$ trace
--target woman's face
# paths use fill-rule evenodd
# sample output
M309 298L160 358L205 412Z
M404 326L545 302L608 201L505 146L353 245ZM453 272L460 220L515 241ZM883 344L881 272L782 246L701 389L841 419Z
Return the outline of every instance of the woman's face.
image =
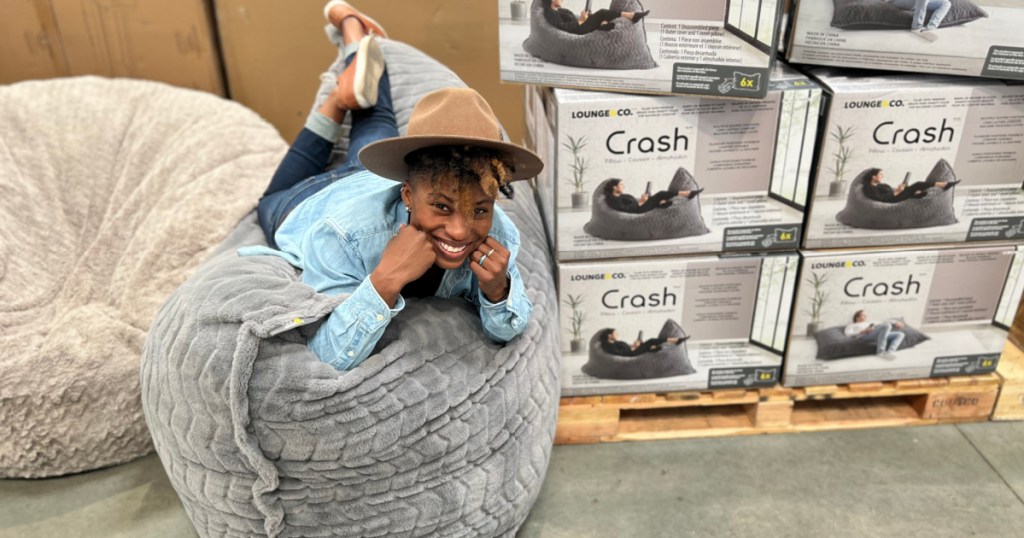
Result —
M876 185L884 181L884 171L880 170L871 178L871 183L872 185Z
M561 8L562 6L562 0L551 0L551 7L556 10Z
M609 342L615 342L618 340L618 336L617 331L614 330L609 333L608 338Z
M442 269L455 269L461 266L469 255L486 239L491 228L493 219L494 200L487 195L478 183L471 187L472 212L468 219L457 205L459 200L458 190L453 182L441 182L436 192L428 179L407 181L402 189L402 199L409 209L410 219L409 224L428 235L433 245L436 256L435 264Z
M619 195L623 193L625 188L624 185L624 181L620 181L614 186L613 191L615 195Z

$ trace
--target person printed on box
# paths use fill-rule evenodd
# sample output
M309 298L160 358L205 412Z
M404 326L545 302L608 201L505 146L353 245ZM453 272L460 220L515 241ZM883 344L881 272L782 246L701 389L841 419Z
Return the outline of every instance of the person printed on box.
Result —
M950 0L886 0L894 7L907 11L913 11L913 16L911 30L914 34L930 42L936 41L938 37L934 32L940 25L949 11L952 5ZM928 10L933 11L926 25L925 20Z
M603 9L591 13L585 10L577 17L572 11L562 7L562 0L542 0L544 17L552 26L566 32L579 35L587 34L597 30L608 31L615 27L614 19L621 17L631 20L634 25L650 13L649 10L641 12L631 12Z
M887 359L894 359L897 351L905 338L905 333L899 330L905 326L901 321L893 320L878 323L868 320L865 310L858 310L853 316L853 323L847 325L844 330L844 334L848 337L857 339L861 341L874 343L876 347L876 354Z
M634 357L648 352L659 351L666 343L676 345L688 339L689 336L683 337L653 338L642 342L638 339L634 341L631 345L619 340L618 334L615 329L605 329L599 336L600 345L603 351L609 354L628 357Z
M622 212L637 214L645 213L657 208L663 208L671 206L676 196L684 197L691 199L701 193L704 189L682 190L676 192L660 191L651 195L644 193L639 200L628 194L624 194L624 182L620 179L611 179L604 186L605 201L611 209Z
M302 281L321 294L350 294L322 323L307 345L320 360L344 371L367 359L392 318L404 309L405 297L463 297L478 307L484 333L495 341L507 342L525 330L532 308L515 263L520 233L494 201L499 191L510 194L509 182L533 177L544 167L538 155L504 140L498 120L484 98L469 88L445 88L424 95L411 111L407 135L399 137L383 55L376 39L387 36L379 24L342 1L334 0L325 5L325 17L342 32L346 65L333 91L307 121L275 173L256 210L269 247L240 248L239 255L277 254L302 271ZM347 164L325 173L346 112L352 115Z
M945 190L954 186L960 182L959 180L946 182L916 182L908 186L905 182L900 184L894 189L884 182L885 177L883 169L876 168L869 170L869 180L863 184L863 191L866 197L873 200L886 203L896 203L913 198L919 198L925 196L928 188L939 188Z

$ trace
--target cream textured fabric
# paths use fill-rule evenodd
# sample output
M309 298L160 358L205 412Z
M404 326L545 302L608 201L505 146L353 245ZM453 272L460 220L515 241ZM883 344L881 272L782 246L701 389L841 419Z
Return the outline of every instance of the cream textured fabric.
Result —
M140 404L139 366L143 343L157 308L254 206L287 146L272 127L246 108L209 94L153 82L85 77L20 83L0 89L0 350L0 477L44 477L88 470L127 461L153 451Z

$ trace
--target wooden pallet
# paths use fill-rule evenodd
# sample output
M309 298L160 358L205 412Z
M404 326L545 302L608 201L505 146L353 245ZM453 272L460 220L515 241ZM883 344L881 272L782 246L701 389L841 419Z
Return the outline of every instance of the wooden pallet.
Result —
M1001 378L1001 390L991 417L993 421L1024 420L1024 352L1012 342L1008 342L1005 347L996 372Z
M562 398L555 440L556 444L574 444L796 432L984 421L990 418L1000 391L1000 377L994 373L985 375L797 388L776 387L769 389L643 394Z

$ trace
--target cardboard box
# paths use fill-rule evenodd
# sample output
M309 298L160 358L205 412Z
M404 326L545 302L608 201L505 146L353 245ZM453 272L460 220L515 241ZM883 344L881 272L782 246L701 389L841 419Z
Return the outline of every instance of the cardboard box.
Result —
M571 10L572 15L562 12L566 17L578 16L591 4L595 22L604 8L625 11L647 9L650 15L635 23L622 16L613 20L614 28L577 35L554 26L546 18L543 0L498 0L501 50L501 77L504 81L599 90L760 98L768 92L767 81L775 60L782 3L775 0L714 0L698 2L681 2L677 0L646 0L642 3L629 1L593 4L585 0L562 0L562 9Z
M804 252L785 364L784 385L789 386L848 383L988 373L995 370L1024 286L1024 253L1019 246L999 245L983 247L922 250ZM887 346L900 345L892 354L879 354L876 345L888 330Z
M179 2L122 2L111 0L15 0L0 25L0 50L3 63L0 69L0 82L73 75L95 75L156 80L179 86L225 95L218 52L214 41L212 16L205 0L190 0Z
M560 261L647 255L733 251L795 250L799 243L818 121L821 89L809 79L780 64L773 74L772 91L761 101L634 95L532 88L529 95L531 142L548 165L537 180L541 206ZM656 207L643 214L630 214L608 205L613 195L605 191L612 178L622 180L623 191L615 200L641 199L649 182L653 200L662 190L670 193L671 205ZM679 187L694 197L679 196ZM673 181L689 174L694 180Z
M798 263L797 254L767 256L671 258L559 264L563 395L576 395L772 386L778 382ZM620 343L671 336L686 338L680 342L662 341L659 349L643 348L634 356L615 355L600 345L613 328Z
M848 0L804 0L796 2L787 57L790 62L833 66L1010 79L1024 79L1024 50L1020 35L1024 20L1024 5L1018 0L977 0L958 2L946 14L939 28L926 34L935 40L925 39L920 32L911 32L914 17L913 0L902 0L909 9L899 9L893 1L868 3ZM928 11L925 20L927 25L935 12Z
M292 140L302 128L311 109L319 83L318 77L337 57L337 49L325 37L323 11L326 0L295 0L288 2L269 0L215 0L225 66L233 98L253 109L275 126L288 141ZM492 2L425 0L411 2L404 0L351 0L351 4L374 18L385 28L391 38L414 46L450 68L471 87L480 92L492 107L512 140L519 142L523 137L523 87L501 84L495 59L498 53L496 8Z
M820 153L804 236L804 247L810 249L1006 240L1024 238L1024 152L1024 86L988 79L914 75L866 76L860 72L820 69L811 71L828 89L827 117L821 129ZM906 179L908 187L899 195L908 199L894 203L879 202L881 190L896 189ZM946 189L913 184L917 182L960 180L959 184ZM886 185L865 188L865 184L881 170L878 180Z

